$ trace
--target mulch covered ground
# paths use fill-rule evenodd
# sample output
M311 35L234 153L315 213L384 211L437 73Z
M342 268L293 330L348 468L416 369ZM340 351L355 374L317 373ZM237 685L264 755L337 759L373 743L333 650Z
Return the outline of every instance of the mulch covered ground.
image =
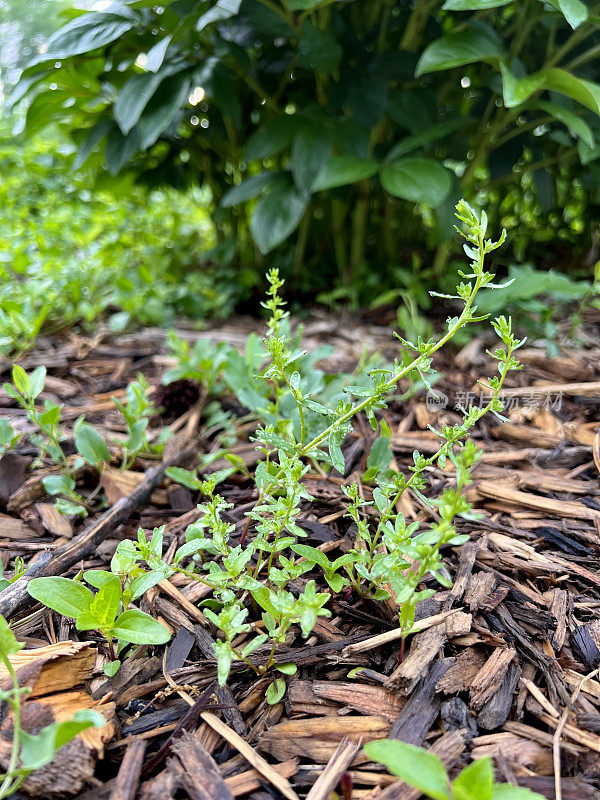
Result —
M283 701L270 707L263 697L271 678L258 678L235 664L228 685L218 689L212 646L214 631L197 605L205 590L187 578L164 580L140 604L174 631L169 646L139 649L110 680L100 671L108 656L94 635L78 634L71 622L31 602L20 580L0 594L0 612L12 620L16 636L27 644L18 676L34 690L25 703L31 725L98 701L112 723L71 743L29 789L37 798L73 794L81 798L186 798L210 800L234 797L325 800L329 797L412 800L420 795L366 760L359 743L390 736L432 749L452 771L486 753L496 758L497 779L518 783L552 798L583 800L600 797L600 537L600 316L588 315L578 344L561 347L560 356L549 358L541 341L519 352L526 369L512 375L506 425L490 419L473 436L484 452L468 494L482 518L457 524L471 541L443 553L454 583L418 607L423 629L408 639L403 654L393 607L342 595L332 601L333 618L319 621L308 642L296 631L281 657L299 666ZM183 530L197 518L198 496L164 478L165 463L193 466L196 451L209 451L212 441L200 425L202 399L169 424L174 432L162 462L140 461L127 473L108 467L101 478L109 508L89 521L73 523L56 514L40 483L49 467L29 471L35 452L23 445L0 461L0 551L8 576L19 556L38 574L74 575L81 569L106 568L119 541L164 523L169 554L183 542ZM43 340L19 362L28 370L42 363L49 369L45 395L63 404L63 419L68 426L82 413L110 440L123 431L111 400L140 372L156 386L168 363L163 332L156 330L116 337L103 330L89 339L70 334ZM491 374L485 340L475 339L437 364L445 375L436 388L446 396L437 405L423 396L392 405L385 413L391 426L396 467L406 470L415 448L428 455L438 448L426 425L457 421L456 402L479 401L478 377ZM359 423L345 444L347 477L308 475L307 487L316 500L303 508L302 522L309 543L337 556L353 546L352 529L344 515L340 483L359 478L374 434ZM321 315L306 324L306 345L332 344L337 352L324 366L329 370L352 370L364 346L393 358L396 345L389 329L354 320L342 327L337 319ZM249 482L235 475L218 490L234 507L229 514L240 535L256 496ZM243 347L248 331L261 324L240 319L206 335ZM413 496L403 499L405 516L428 523L436 513ZM430 496L437 496L452 478L451 471L429 470ZM27 430L24 415L2 394L0 406L18 430ZM246 424L234 449L252 466L255 459ZM10 719L0 722L0 759L10 746ZM93 490L98 476L81 472L81 489ZM179 332L192 340L199 334L184 330Z

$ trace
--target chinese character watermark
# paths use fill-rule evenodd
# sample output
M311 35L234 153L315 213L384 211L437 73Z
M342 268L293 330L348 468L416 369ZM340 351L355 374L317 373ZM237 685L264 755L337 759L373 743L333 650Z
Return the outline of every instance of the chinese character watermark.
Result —
M454 399L454 405L452 406L449 397L439 390L432 389L427 392L426 399L426 410L433 412L451 408L457 411L462 411L472 407L484 408L490 401L493 395L472 391L456 391ZM499 397L504 405L504 412L519 408L544 409L554 411L558 411L562 408L563 392L539 392L529 391L516 395L509 391L500 393Z

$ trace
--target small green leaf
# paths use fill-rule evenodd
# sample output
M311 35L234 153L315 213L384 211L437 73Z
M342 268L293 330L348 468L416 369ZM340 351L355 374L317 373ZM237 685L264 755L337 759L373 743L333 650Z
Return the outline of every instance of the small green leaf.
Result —
M129 609L118 617L111 631L111 635L125 641L135 644L159 645L167 643L172 636L166 627L149 615L136 609Z
M286 690L286 683L284 679L280 678L276 678L269 686L265 695L266 700L269 705L274 705L282 699Z
M195 472L193 471L177 467L170 467L165 470L168 477L169 477L177 483L182 485L190 489L197 491L201 488L202 483L198 478Z
M454 800L492 800L494 777L493 763L489 757L483 757L474 761L464 769L460 773L452 783L452 792Z
M80 427L75 440L75 444L78 451L85 460L92 466L98 466L103 463L111 461L111 455L105 441L98 431L91 425L84 423Z
M45 727L36 735L32 735L21 730L22 745L20 755L23 767L29 770L38 769L51 761L58 750L81 732L91 727L102 727L107 723L101 713L91 709L76 711L73 719L54 723Z
M449 800L450 796L448 778L444 767L438 756L422 748L395 740L381 740L368 743L364 746L364 750L370 759L384 764L391 773L399 777L407 783L435 800Z
M492 800L546 800L545 796L535 792L525 787L521 787L506 783L494 784L492 798Z
M312 192L318 192L350 184L367 179L375 175L379 167L378 163L373 160L360 158L353 156L334 156L326 163L317 176L312 186Z
M296 674L297 670L297 665L292 663L288 663L284 664L277 664L275 667L277 670L287 675L292 676Z
M118 659L106 663L103 667L103 672L109 677L113 677L118 671L121 665L121 661Z
M65 616L76 619L83 612L88 611L93 599L92 591L80 583L63 577L32 578L27 587L29 594L35 599L52 609Z
M17 653L24 647L24 644L17 641L15 636L4 617L0 615L0 653L7 656Z
M42 483L46 492L50 495L64 494L68 494L74 490L75 486L75 481L66 475L60 474L62 475L55 475L47 476L42 479Z

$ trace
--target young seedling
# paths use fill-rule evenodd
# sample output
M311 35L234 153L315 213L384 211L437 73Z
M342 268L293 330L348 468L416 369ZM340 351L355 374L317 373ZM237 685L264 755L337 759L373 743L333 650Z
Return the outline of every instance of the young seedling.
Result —
M494 779L494 770L491 758L485 756L473 762L462 770L457 777L451 780L442 762L437 755L423 748L395 740L380 740L367 743L364 747L365 753L371 760L384 764L390 772L432 800L543 800L543 796L526 788L506 783L496 783Z

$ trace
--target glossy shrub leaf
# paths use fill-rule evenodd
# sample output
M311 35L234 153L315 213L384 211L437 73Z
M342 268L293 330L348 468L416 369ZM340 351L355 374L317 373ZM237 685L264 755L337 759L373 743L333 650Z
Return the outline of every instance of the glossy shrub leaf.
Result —
M308 192L316 178L328 161L332 147L329 137L323 130L316 126L307 126L300 129L294 138L292 144L290 165L296 186L300 192Z
M444 766L438 756L419 747L395 740L381 740L368 743L363 747L369 758L385 765L391 773L435 800L449 800L450 796L448 780Z
M97 430L91 425L84 423L79 429L75 440L76 448L83 458L91 465L96 466L111 460L111 454L103 438Z
M281 117L275 117L269 120L249 137L245 152L245 160L249 162L254 160L265 159L282 151L290 145L293 137L297 130L297 121L288 115Z
M539 100L537 106L564 124L570 131L584 142L592 149L595 145L595 141L593 132L589 125L579 116L573 112L555 103Z
M342 48L328 32L321 29L307 19L302 26L298 43L299 47L298 60L299 66L309 69L318 74L324 75L333 73L339 66L342 55Z
M50 495L67 494L74 490L75 486L75 481L67 475L51 475L43 478L42 483L46 492Z
M436 206L443 201L450 191L452 184L451 174L441 164L431 159L414 157L401 160L385 165L380 171L381 182L386 191L397 197L415 202Z
M111 8L111 13L98 12L85 14L69 22L50 37L44 59L62 59L97 49L116 40L136 23L137 17L125 6L115 3ZM118 7L118 14L112 11Z
M563 15L571 27L575 29L588 19L589 12L587 6L580 0L550 0L551 4L557 8Z
M215 5L199 17L196 24L196 30L201 31L211 23L224 21L236 15L239 11L241 4L241 0L218 0Z
M440 140L464 126L468 120L462 118L438 123L429 127L421 132L404 138L391 148L384 161L389 162L394 161L400 157L426 144Z
M137 126L139 138L139 149L145 150L155 143L159 136L171 125L179 110L188 95L191 83L191 78L187 73L173 75L162 81L144 109Z
M93 599L92 591L80 583L63 577L32 578L27 587L30 596L52 609L65 616L76 619L82 612L88 611Z
M127 134L137 124L144 109L160 84L164 76L160 73L144 73L133 75L125 84L117 97L113 107L114 117L123 134Z
M443 6L443 10L464 11L480 11L499 7L507 5L514 0L446 0Z
M508 108L516 107L522 104L534 93L544 86L545 78L544 74L540 72L529 76L518 78L513 75L508 65L502 62L500 66L502 76L504 105Z
M164 37L159 41L147 52L145 68L148 72L156 72L162 65L169 45L172 39L170 35Z
M168 642L172 636L166 627L149 615L136 609L129 609L118 617L111 632L114 637L130 643L137 644L159 645Z
M565 95L580 103L600 115L600 85L589 81L578 78L565 70L557 68L553 68L542 71L545 77L545 86L549 89Z
M453 800L492 800L494 777L493 763L489 757L483 757L474 761L463 770L452 783L452 790Z
M250 228L255 242L262 253L267 254L284 241L297 227L306 209L308 201L308 196L300 192L291 182L286 180L273 186L267 194L259 200L253 213Z
M221 201L221 207L231 207L255 198L259 196L265 189L273 183L276 177L283 173L269 171L265 171L255 176L248 178L230 189L225 193Z
M500 41L490 33L480 29L468 28L461 31L449 34L435 41L426 47L418 62L415 75L419 77L428 73L451 68L479 61L495 60L503 56L503 50Z
M312 186L312 192L322 191L350 184L370 178L378 172L379 165L375 160L347 155L345 156L334 156L324 166L317 176Z

